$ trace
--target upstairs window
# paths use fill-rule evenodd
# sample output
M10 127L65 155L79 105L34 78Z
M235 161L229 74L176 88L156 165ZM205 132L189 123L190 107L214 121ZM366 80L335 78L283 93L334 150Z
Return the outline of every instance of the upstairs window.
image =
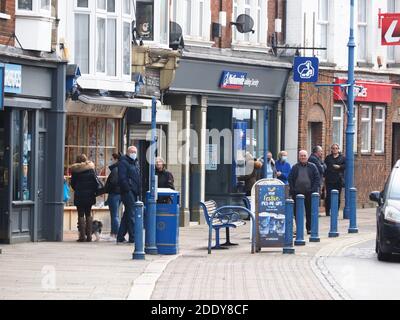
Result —
M358 41L357 47L358 57L358 61L361 62L366 62L367 60L367 13L368 15L367 6L367 0L358 0L358 37L357 35Z
M161 0L136 0L136 27L138 34L143 41L153 41L167 46L169 39L169 1Z
M9 16L6 12L6 2L8 1L4 0L0 0L0 19L10 19L10 14Z
M50 0L17 0L17 14L19 10L20 11L30 11L33 13L39 14L50 15L51 11L51 5Z
M254 34L251 32L243 34L237 31L236 27L232 27L233 33L233 44L240 45L253 46L266 47L267 41L267 37L268 21L266 17L268 16L267 7L267 0L233 0L233 10L232 21L235 22L238 16L242 14L249 15L254 21L254 25L253 29L255 32Z
M329 0L319 0L318 3L318 13L317 28L318 46L320 47L327 48L328 46L328 38L329 16ZM317 53L319 57L322 61L326 61L327 59L327 50L318 50Z
M387 61L390 65L399 61L398 54L399 56L399 50L395 47L397 46L387 46ZM400 4L399 0L388 0L387 3L387 12L390 13L398 13L400 9Z

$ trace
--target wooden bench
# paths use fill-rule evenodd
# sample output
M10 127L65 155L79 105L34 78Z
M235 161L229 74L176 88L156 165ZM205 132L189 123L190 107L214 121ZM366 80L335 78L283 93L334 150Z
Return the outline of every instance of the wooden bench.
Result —
M236 228L247 223L241 219L238 211L242 210L246 212L254 219L254 214L250 212L251 211L244 207L232 206L226 206L218 208L216 202L212 200L204 202L200 202L200 205L203 210L206 221L209 227L208 252L210 254L212 249L224 249L228 246L237 245L230 242L230 228ZM221 228L226 228L226 243L220 245L220 237L219 232ZM212 231L214 228L216 235L216 243L215 247L211 248L212 236Z

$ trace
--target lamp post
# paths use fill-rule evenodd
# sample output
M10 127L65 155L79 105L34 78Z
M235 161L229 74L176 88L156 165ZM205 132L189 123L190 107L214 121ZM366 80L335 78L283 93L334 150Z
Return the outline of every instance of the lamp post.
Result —
M147 221L145 237L145 250L146 254L155 255L158 253L156 245L156 188L155 165L156 137L156 100L153 96L152 101L151 131L150 159L150 196L147 205Z
M354 0L350 0L350 32L348 46L348 80L347 107L348 105L347 116L346 141L346 159L345 182L345 199L344 218L347 219L350 217L351 206L354 205L350 200L350 189L354 187L354 136L355 132L354 123L354 87L355 83L354 70L354 54L355 50L354 27Z

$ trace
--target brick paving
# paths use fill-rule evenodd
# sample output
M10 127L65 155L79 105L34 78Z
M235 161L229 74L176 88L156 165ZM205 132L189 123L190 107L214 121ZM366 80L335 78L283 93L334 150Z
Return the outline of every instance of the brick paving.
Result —
M348 221L340 220L340 238L328 239L329 218L320 217L321 234L321 243L308 243L303 247L296 247L296 255L282 255L281 249L262 249L261 253L250 254L249 224L231 232L232 241L240 245L221 251L213 251L211 255L207 255L207 226L198 226L180 229L180 256L146 256L146 261L132 261L133 247L128 245L117 245L113 242L83 243L74 242L75 234L66 236L66 241L62 243L29 243L14 245L1 245L0 264L0 299L94 299L152 299L187 300L220 299L227 300L252 299L256 300L301 299L309 300L320 299L342 299L346 298L328 272L324 268L323 257L338 254L353 244L373 238L375 230L374 213L372 209L359 211L359 223L360 233L355 235L347 234Z

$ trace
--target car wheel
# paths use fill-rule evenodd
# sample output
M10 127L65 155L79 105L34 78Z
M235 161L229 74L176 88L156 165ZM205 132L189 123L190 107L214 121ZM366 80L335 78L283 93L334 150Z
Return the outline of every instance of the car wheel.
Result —
M391 259L392 255L391 253L382 252L382 251L380 247L379 243L377 243L377 257L379 261L389 261Z

